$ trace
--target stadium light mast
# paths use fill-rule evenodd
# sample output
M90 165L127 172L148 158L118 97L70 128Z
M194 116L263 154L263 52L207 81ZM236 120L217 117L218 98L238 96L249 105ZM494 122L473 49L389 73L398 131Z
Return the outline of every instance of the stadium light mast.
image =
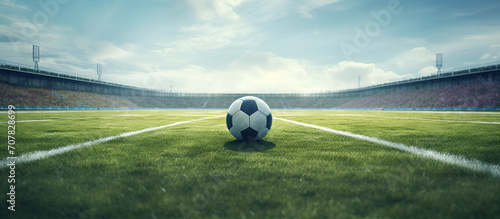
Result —
M360 87L361 77L362 76L358 75L358 90Z
M441 75L441 70L443 63L443 54L441 53L437 53L436 56L436 68L438 69L437 74L440 75Z
M38 64L40 57L39 46L37 45L33 45L33 55L34 67L34 71L37 72L39 71L39 67Z
M173 85L173 80L171 80L169 81L170 93L173 93L173 89L174 83Z
M97 65L97 69L98 81L101 81L102 69L102 64L98 62Z

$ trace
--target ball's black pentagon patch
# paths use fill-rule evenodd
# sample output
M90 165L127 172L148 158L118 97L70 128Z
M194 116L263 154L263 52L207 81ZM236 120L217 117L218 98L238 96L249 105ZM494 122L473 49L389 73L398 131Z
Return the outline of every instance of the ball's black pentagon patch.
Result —
M267 117L267 123L266 128L270 130L272 125L272 114L270 113Z
M257 105L255 101L256 100L244 100L241 106L241 111L245 112L247 115L251 115L257 111L258 109Z
M249 141L255 141L257 137L258 133L257 131L251 128L246 128L248 129L243 130L241 133L243 139Z
M227 112L226 120L227 128L230 129L233 127L232 120L232 115L228 113Z

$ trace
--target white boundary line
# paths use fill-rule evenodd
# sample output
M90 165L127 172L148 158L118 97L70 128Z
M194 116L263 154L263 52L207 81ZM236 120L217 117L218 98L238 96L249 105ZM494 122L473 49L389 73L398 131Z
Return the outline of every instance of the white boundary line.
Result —
M122 115L115 115L103 117L85 117L65 118L48 119L30 120L24 120L16 121L16 123L31 122L40 122L53 121L66 120L85 119L103 118L116 117L120 116L123 117L139 117L150 116L151 114L146 115L136 114L130 114L125 115L121 114ZM214 116L212 115L205 115L197 114L193 115L173 114L168 114L168 116L181 116L185 117L202 116ZM8 121L2 121L0 124L4 124L9 122Z
M478 160L466 158L462 156L453 155L446 153L441 153L434 151L421 148L414 146L408 146L403 144L382 140L374 137L370 137L343 131L336 130L324 127L314 125L281 118L274 117L275 119L283 121L317 129L341 135L359 139L364 140L383 145L398 149L407 152L421 156L439 161L446 163L455 165L467 168L476 171L484 171L489 173L496 177L500 177L500 166L492 164L484 163Z
M7 168L7 164L14 160L16 164L28 162L37 160L57 155L76 149L90 146L101 143L120 138L130 136L160 129L174 126L208 119L217 118L223 116L215 116L199 119L179 122L157 127L153 127L140 130L123 133L119 135L112 136L101 138L94 140L78 144L74 144L61 147L45 151L36 151L23 154L15 159L11 159L5 158L0 161L0 169Z
M488 124L500 124L500 122L494 122L478 121L474 121L454 120L434 119L419 118L405 117L388 117L371 115L353 114L325 114L325 116L354 116L365 117L382 118L397 119L414 120L433 121L451 122L466 123Z
M461 111L413 111L411 112L420 113L442 113L447 114L445 113L452 114L450 113L461 114L500 114L500 112L487 112L475 111L471 112ZM403 111L397 111L400 112L405 112Z
M80 117L76 118L66 118L52 119L48 119L32 120L24 120L16 121L16 123L29 122L34 122L51 121L67 120L80 119L97 118L102 118L100 117ZM5 122L0 122L0 124L4 123L8 123L8 121L3 121Z

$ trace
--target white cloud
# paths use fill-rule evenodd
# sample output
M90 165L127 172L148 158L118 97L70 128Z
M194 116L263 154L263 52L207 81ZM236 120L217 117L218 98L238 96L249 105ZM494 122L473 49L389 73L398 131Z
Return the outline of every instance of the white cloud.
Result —
M438 73L437 72L437 68L434 66L427 66L423 68L418 72L419 77L420 76L426 76L434 74Z
M297 7L297 12L304 17L309 18L313 18L311 12L316 9L319 8L335 3L342 1L340 0L303 0L305 1L300 1L299 5Z
M176 91L199 92L257 93L268 92L320 92L330 90L339 90L357 87L358 74L361 76L363 86L397 80L402 78L393 72L383 70L372 64L349 62L341 62L332 66L316 66L305 60L293 59L281 57L269 52L246 52L221 69L210 69L196 65L188 65L184 67L173 69L161 69L145 74L132 76L137 86L144 86L157 89L159 88L168 89L170 79L174 81Z
M423 47L417 47L397 56L393 61L400 69L409 68L412 66L417 65L421 66L424 63L428 63L435 59L435 54L431 53L427 48Z
M487 53L480 57L481 60L497 61L498 61L498 57L500 57L500 44L494 44L493 46L492 44L488 50L489 53Z
M487 53L485 53L479 57L479 60L488 61L498 61L498 57L500 57L500 44L493 44L495 45L491 45L487 50Z
M179 39L173 42L157 43L164 48L155 52L165 55L173 55L181 53L185 53L219 49L229 45L234 46L238 46L245 45L247 41L243 39L253 32L252 27L243 21L240 20L240 16L233 10L248 0L218 0L214 1L208 0L190 0L189 2L196 15L199 20L190 26L181 28L177 37Z
M405 77L416 74L420 74L420 70L422 69L422 66L428 66L435 63L436 56L435 52L431 51L425 47L416 47L397 55L393 58L382 65L383 69L389 69ZM443 55L446 57L446 54Z
M40 55L41 57L39 65L41 69L56 71L62 73L84 76L92 78L96 77L95 68L95 63L99 60L105 64L105 76L114 71L128 72L126 68L106 66L106 64L115 62L121 62L125 64L135 55L139 47L130 43L126 43L118 45L114 42L105 40L97 39L87 36L78 34L73 27L58 25L55 23L50 23L39 29L36 35L32 37L26 37L22 32L24 24L28 21L18 16L14 16L8 15L10 23L5 24L0 24L0 35L4 35L7 41L0 42L0 50L4 52L1 58L9 61L22 63L32 66L31 57L31 45L35 44L40 46ZM126 80L121 82L126 84Z
M391 71L386 71L378 67L372 63L360 63L352 61L343 61L338 63L338 64L327 69L327 73L339 89L353 88L352 84L353 85L357 85L358 76L361 76L361 85L366 86L393 81L401 79L401 76Z
M490 59L488 58L492 57L492 55L488 53L487 53L483 55L478 59L484 60L485 59Z
M289 15L299 15L306 18L313 18L313 11L319 8L330 6L328 9L331 10L345 10L349 8L345 6L339 6L333 7L334 3L340 2L342 0L298 0L294 1L284 0L273 0L271 1L254 1L252 5L252 10L247 10L244 15L249 19L255 22L267 22L285 17Z
M474 8L467 8L460 10L451 12L450 15L450 16L454 18L461 17L472 16L483 13L484 12L490 10L499 6L499 4L493 4L495 5L489 4L479 4Z
M466 36L462 39L467 40L489 40L494 38L494 36L488 35L483 35L485 34L481 35L477 34L478 35L472 35Z
M238 90L244 90L248 92L257 92L262 91L269 92L292 91L300 92L306 90L314 89L314 78L307 72L306 67L307 63L304 61L280 57L268 52L247 52L240 57L235 61L228 65L226 72L230 78L236 78L233 89Z
M500 44L495 44L495 36L500 36L498 30L490 30L488 31L474 31L483 33L481 35L475 34L470 34L462 35L440 44L434 45L424 41L420 42L416 41L416 45L426 45L412 48L401 53L395 56L391 59L379 65L384 69L396 72L404 78L415 77L432 74L436 74L437 70L435 66L436 57L436 53L443 53L444 67L441 71L445 72L455 68L459 68L471 65L475 65L498 60L500 56ZM454 61L466 55L470 57L470 54L478 54L476 59L468 59L467 62L458 63Z
M256 22L265 22L278 19L285 16L289 13L291 7L293 6L292 1L282 0L274 0L272 1L259 1L259 4L255 5L253 10L247 12L247 16L252 20Z
M3 6L4 7L6 7L14 9L18 9L28 11L32 11L25 5L19 4L15 1L9 0L4 0L0 2Z
M166 55L174 53L181 53L198 51L218 49L229 45L234 46L244 45L246 41L244 39L248 34L252 32L251 28L241 23L235 23L221 26L217 26L210 24L205 24L195 25L183 29L180 38L185 38L173 42L161 45L165 47L161 52Z
M128 43L120 47L108 41L101 41L96 43L96 45L93 49L94 49L94 55L91 56L93 61L97 59L104 60L104 61L109 60L122 60L128 57L134 53L132 52L138 48L136 45Z
M175 84L176 90L195 92L248 92L252 93L259 92L274 92L293 91L298 92L315 89L314 82L315 82L305 69L306 62L298 60L283 58L267 52L247 52L226 66L222 69L207 69L201 66L194 65L190 65L177 69L161 70L157 73L157 78L162 78L161 81L173 80ZM163 87L168 86L164 83Z
M216 19L230 20L232 21L239 20L240 16L234 11L234 9L244 3L247 0L188 0L195 13L198 19L205 21L212 21Z
M257 31L248 21L255 22L255 20L250 19L241 19L241 15L236 12L236 8L240 7L245 3L252 0L218 0L214 1L204 0L190 0L189 3L199 21L187 27L182 28L177 36L178 40L172 42L158 43L163 48L155 51L157 53L165 56L174 57L178 57L187 53L193 53L202 52L205 50L215 50L230 46L235 47L246 46L254 44L262 39L262 34ZM251 12L247 11L243 11L244 15L255 13L260 18L270 16L269 18L274 19L287 14L287 11L293 11L307 17L311 17L311 11L317 8L334 3L340 0L321 0L309 1L303 0L296 2L278 0L276 1L258 2L256 9ZM277 16L274 14L282 14Z

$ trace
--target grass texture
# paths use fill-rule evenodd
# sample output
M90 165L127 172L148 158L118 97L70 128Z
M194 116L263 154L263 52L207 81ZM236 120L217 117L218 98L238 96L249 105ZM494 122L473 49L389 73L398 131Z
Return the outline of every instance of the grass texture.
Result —
M500 179L485 172L479 172L429 159L366 141L302 126L275 119L271 131L262 142L246 143L236 141L227 130L223 110L154 110L148 111L17 111L16 116L16 155L48 150L130 132L179 122L212 117L207 119L146 132L77 149L55 156L16 165L16 212L7 211L8 203L2 200L0 212L1 218L498 218L500 214ZM500 166L500 123L500 113L476 112L410 112L307 110L275 110L273 116L349 132L473 159ZM7 181L9 169L3 167L0 171L0 193L6 194L10 185ZM0 159L8 157L6 144L1 144ZM2 111L0 121L7 121L7 115ZM7 142L7 135L0 135L0 142ZM0 129L7 131L7 124L1 122Z

